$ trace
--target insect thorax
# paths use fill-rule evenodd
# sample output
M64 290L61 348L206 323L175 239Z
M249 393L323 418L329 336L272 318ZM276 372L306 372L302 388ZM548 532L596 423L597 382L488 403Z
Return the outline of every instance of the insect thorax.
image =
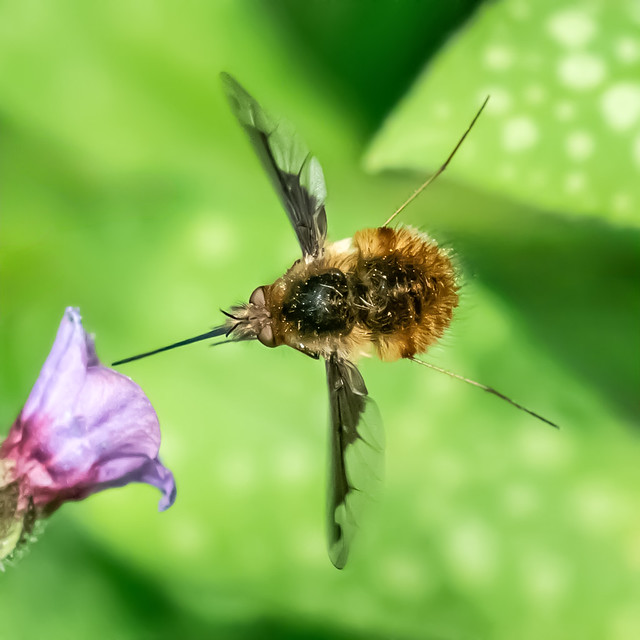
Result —
M336 269L330 269L326 271L310 275L305 279L294 283L283 302L282 309L282 316L285 321L295 326L301 337L311 337L329 334L345 335L351 333L357 318L354 302L354 284L352 274L348 274Z

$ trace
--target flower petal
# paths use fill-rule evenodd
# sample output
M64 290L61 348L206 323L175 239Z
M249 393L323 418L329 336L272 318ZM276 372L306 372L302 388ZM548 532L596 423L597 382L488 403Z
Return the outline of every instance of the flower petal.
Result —
M25 478L36 506L49 514L65 501L81 499L105 488L123 486L130 482L145 482L157 487L164 493L159 506L162 511L173 504L176 491L173 476L159 461L160 429L156 414L150 402L138 385L129 378L100 364L95 353L93 341L83 330L78 309L67 308L51 352L22 412L0 450L0 456L14 459L17 475Z
M81 388L86 373L88 352L80 314L77 308L67 307L52 348L42 368L39 376L26 402L22 412L23 420L28 421L34 414L47 415L58 414L72 406Z

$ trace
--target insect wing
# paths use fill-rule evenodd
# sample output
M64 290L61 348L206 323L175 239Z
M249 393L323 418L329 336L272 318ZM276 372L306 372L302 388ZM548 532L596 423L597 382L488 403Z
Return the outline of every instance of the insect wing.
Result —
M222 73L222 81L234 114L246 132L281 200L296 234L304 256L317 256L324 244L327 230L325 207L326 189L322 169L318 161L296 135L292 126L285 121L277 121L268 115L251 95L230 75Z
M330 438L330 463L327 518L329 555L333 564L340 569L345 566L353 537L360 524L362 513L367 507L367 503L378 495L381 487L384 463L384 435L381 418L376 404L368 395L364 381L355 364L332 355L326 362L327 380L329 389L331 429Z

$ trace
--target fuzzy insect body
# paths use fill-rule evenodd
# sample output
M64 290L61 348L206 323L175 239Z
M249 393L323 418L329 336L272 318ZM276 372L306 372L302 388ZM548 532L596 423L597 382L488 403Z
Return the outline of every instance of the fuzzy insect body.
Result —
M248 304L232 308L227 324L229 332L240 331L269 337L261 341L269 346L286 345L313 356L328 359L332 354L355 363L363 355L368 355L372 351L385 362L409 357L422 353L442 335L451 321L458 299L455 271L448 254L426 235L409 227L394 229L383 227L358 231L352 240L327 245L315 259L296 261L288 271L271 285L263 287L261 294Z

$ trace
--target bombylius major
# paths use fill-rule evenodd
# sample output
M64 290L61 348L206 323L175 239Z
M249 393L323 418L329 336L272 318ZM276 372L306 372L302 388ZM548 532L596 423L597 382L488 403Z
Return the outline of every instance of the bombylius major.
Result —
M390 361L405 358L468 382L505 400L549 424L556 425L493 389L415 358L443 335L458 304L458 278L448 253L427 235L407 226L392 229L388 224L427 186L442 173L480 115L485 102L444 164L379 228L359 230L352 239L326 244L327 224L324 204L326 189L321 166L287 124L272 119L230 74L221 74L224 88L234 113L249 138L279 196L300 244L302 255L274 284L257 287L246 304L231 307L223 324L203 334L114 363L118 365L201 340L224 336L223 342L257 340L267 347L286 345L325 363L330 403L330 468L328 498L328 545L330 559L337 568L344 568L364 504L375 491L382 474L384 438L379 411L369 394L355 362L372 350L381 360Z

